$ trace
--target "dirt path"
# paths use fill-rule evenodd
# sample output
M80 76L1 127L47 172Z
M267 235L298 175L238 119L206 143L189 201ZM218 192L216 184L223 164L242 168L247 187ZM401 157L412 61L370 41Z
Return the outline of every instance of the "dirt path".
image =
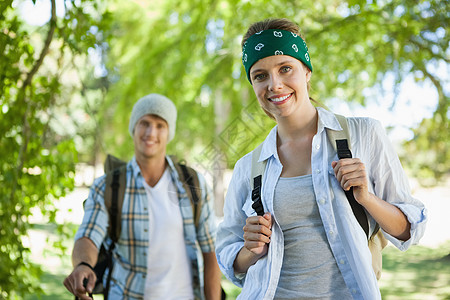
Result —
M428 211L428 220L425 233L419 244L428 247L436 247L446 241L450 240L450 185L442 186L429 189L420 188L414 191L413 195L424 203Z

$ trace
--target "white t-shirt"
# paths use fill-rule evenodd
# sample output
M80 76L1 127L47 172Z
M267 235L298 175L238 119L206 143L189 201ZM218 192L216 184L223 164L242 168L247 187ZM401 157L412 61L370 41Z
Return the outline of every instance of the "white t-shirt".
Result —
M189 299L194 299L194 295L192 285L192 274L190 264L185 245L183 230L183 222L178 203L178 197L176 189L171 179L168 169L166 169L163 175L157 184L151 188L146 182L144 185L149 201L149 238L148 263L144 297L145 300L160 299L178 299L182 300Z

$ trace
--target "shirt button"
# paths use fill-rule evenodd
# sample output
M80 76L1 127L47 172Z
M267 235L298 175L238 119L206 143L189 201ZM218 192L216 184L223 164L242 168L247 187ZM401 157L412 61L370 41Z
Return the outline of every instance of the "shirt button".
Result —
M354 294L356 294L357 290L356 292L356 289L352 289L351 292Z
M333 235L334 233L333 229L332 231L331 229L329 232L330 235ZM342 261L342 260L341 259L341 261Z
M324 200L323 198L319 200L320 204L323 204L321 205L325 204L325 198Z
M342 259L338 262L343 265L344 263L345 265L345 261Z
M320 169L316 169L315 173L316 172L318 174L321 172Z
M320 149L320 145L318 144L315 146L316 150L319 150Z

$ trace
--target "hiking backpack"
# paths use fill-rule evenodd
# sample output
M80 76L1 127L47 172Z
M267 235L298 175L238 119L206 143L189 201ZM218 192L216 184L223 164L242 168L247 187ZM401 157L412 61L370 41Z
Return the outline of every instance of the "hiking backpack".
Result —
M94 268L97 279L92 294L103 294L105 300L108 299L109 286L113 267L112 258L112 253L119 238L121 231L122 208L127 182L126 183L127 163L113 156L108 154L104 166L104 170L106 175L104 197L105 206L108 212L109 218L108 234L113 242L108 249L102 244L99 251L97 263ZM184 188L191 202L195 226L197 227L199 223L201 210L199 206L201 198L201 190L197 173L195 170L187 166L184 161L180 161L174 156L170 156L173 163ZM106 269L109 270L105 288L103 286L103 276Z
M377 223L372 234L369 237L369 228L367 215L363 207L355 200L353 193L353 187L349 191L345 191L346 196L352 209L354 215L360 225L363 229L368 239L368 246L372 255L372 266L377 279L377 281L381 276L382 264L382 249L387 245L387 241L383 234L379 229L379 225ZM263 144L261 144L252 152L252 159L251 178L253 178L251 184L253 207L258 215L264 215L264 210L261 199L261 190L262 180L267 162L267 159L258 163ZM343 116L336 114L335 115L342 128L340 131L333 130L326 128L326 133L329 140L337 154L339 159L348 158L352 158L352 155L349 141L350 137L348 129L347 119Z

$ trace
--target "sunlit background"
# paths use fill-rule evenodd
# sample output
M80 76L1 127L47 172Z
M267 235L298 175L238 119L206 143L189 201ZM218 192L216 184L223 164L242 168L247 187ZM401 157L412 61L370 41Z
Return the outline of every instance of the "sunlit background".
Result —
M73 299L61 282L71 270L70 255L74 233L83 215L82 203L94 178L103 174L103 160L108 152L127 160L133 155L133 146L127 130L131 107L138 98L152 92L165 94L175 102L179 111L176 137L168 149L203 172L214 189L218 221L222 216L224 197L235 161L262 142L274 123L261 113L240 62L240 39L252 22L271 17L286 17L298 23L306 38L314 67L311 95L333 111L348 116L369 116L381 121L398 152L409 178L414 196L423 201L429 210L428 228L419 245L403 253L390 246L383 251L384 265L380 287L384 299L450 299L450 225L450 153L449 124L450 64L449 35L450 5L448 1L428 0L415 1L405 0L299 0L293 1L271 0L165 0L107 1L85 0L3 0L0 4L0 92L0 127L2 131L0 165L0 229L2 241L0 248L0 299L44 299ZM240 290L224 279L223 284L229 299L235 299Z

